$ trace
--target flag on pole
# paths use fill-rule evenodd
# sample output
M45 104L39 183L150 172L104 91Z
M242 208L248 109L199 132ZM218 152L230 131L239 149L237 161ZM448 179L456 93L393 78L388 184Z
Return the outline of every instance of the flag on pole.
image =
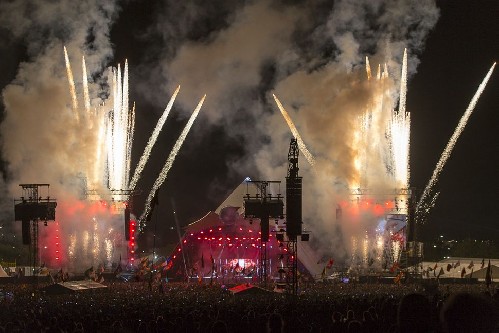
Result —
M448 272L452 269L453 265L449 263L447 266L447 269L446 267L447 272Z
M437 278L438 278L442 275L445 274L443 268L442 266L438 274Z
M486 273L485 280L487 287L489 287L492 281L491 269L490 260L489 258L488 265Z
M485 264L485 261L483 257L481 264L481 268L482 270Z
M330 258L326 267L328 268L326 269L330 269L334 263L334 259Z
M460 260L458 260L456 264L455 264L453 268L456 268L460 266Z
M472 269L470 268L474 267L474 264L472 259L469 265L468 264L468 269Z
M464 268L463 266L461 273L461 278L463 278L465 276L466 272L465 266Z

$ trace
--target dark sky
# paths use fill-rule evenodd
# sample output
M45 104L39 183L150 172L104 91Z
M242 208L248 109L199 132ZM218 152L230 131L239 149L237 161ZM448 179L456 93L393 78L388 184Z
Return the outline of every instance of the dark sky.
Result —
M441 15L435 29L430 33L417 73L410 82L408 90L408 108L411 112L412 118L411 173L411 185L417 189L424 188L444 148L482 80L492 64L497 60L499 53L499 23L495 18L499 11L499 3L492 1L442 1L437 3L441 10ZM499 236L499 212L498 197L499 180L495 175L499 166L499 115L497 111L499 103L499 79L496 70L490 80L440 176L438 187L440 195L427 223L428 234L440 233L457 237L483 237L495 239Z
M205 5L203 1L174 2L130 0L121 3L109 28L109 39L112 56L104 57L108 65L115 65L127 59L130 65L130 99L137 103L137 117L132 166L136 162L175 85L182 84L184 98L172 110L153 153L143 180L138 184L142 191L134 200L136 214L140 214L151 184L185 123L188 111L201 97L202 91L216 90L217 85L211 81L197 82L198 88L175 80L173 63L184 50L182 46L209 45L219 33L235 22L234 15L244 5L230 1L215 1ZM413 62L407 97L407 110L411 112L411 186L419 193L424 189L443 150L482 79L499 56L499 3L494 0L460 1L436 1L440 14L436 25L430 29L423 44L412 50L419 63ZM202 217L208 210L214 210L245 177L260 178L254 154L270 142L264 130L252 130L259 120L266 121L265 115L276 112L275 106L268 103L250 104L243 101L263 100L268 92L276 89L279 67L270 54L256 65L259 83L251 85L237 78L240 72L232 73L232 79L246 86L242 89L231 89L232 99L217 98L218 104L205 106L212 109L210 116L200 116L188 137L159 193L159 205L154 212L152 223L157 223L159 240L174 241L177 234L168 229L175 226L172 211L172 201L176 203L178 220L184 225ZM492 76L450 158L441 175L437 186L440 196L420 235L426 239L442 234L457 237L499 238L499 181L497 175L499 168L499 113L499 81L497 71ZM0 31L0 86L1 90L14 79L20 62L35 58L27 45L33 33L14 39L5 26ZM325 65L324 59L337 55L338 41L318 43L310 32L318 33L313 24L305 25L289 37L300 52L288 70L306 62L320 68ZM309 7L310 15L315 15L318 22L325 23L333 1L313 1ZM276 6L303 10L305 1L275 1ZM282 162L287 157L287 145L272 148L271 154L280 154L277 158ZM367 43L358 50L361 54L380 54L375 45ZM398 24L414 25L413 35L422 29L407 16L400 16ZM378 32L373 28L358 34L369 41ZM65 32L47 33L51 38L64 40ZM254 117L252 107L261 109L262 118ZM237 115L227 118L225 108L235 110ZM279 31L279 28L262 27L262 38L266 31ZM338 25L335 31L348 30L349 25ZM374 21L373 17L366 15L366 22ZM221 116L217 117L214 111L218 106ZM89 50L99 50L96 42ZM286 20L275 24L286 26ZM216 47L211 52L224 52ZM242 65L234 61L234 69ZM397 38L395 29L391 34ZM233 101L242 100L239 105Z

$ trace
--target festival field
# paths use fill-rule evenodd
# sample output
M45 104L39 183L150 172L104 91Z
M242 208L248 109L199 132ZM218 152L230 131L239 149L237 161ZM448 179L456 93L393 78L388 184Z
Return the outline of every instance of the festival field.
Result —
M483 328L497 326L497 312L499 305L499 292L492 286L488 288L483 284L423 286L419 284L395 285L349 283L333 284L315 283L302 287L297 297L275 292L232 293L229 286L217 284L178 283L156 284L151 285L147 282L129 282L106 283L107 288L98 289L61 295L50 295L40 291L42 284L35 290L33 285L21 285L11 284L3 286L4 297L0 306L0 325L4 332L265 332L272 326L280 326L282 318L282 332L397 332L397 320L401 302L412 294L422 295L429 306L421 308L417 301L410 304L412 308L408 315L401 319L414 324L427 323L428 332L444 332L439 320L439 315L450 295L466 293L479 297L466 299L467 304L458 305L469 307L459 322L466 327ZM478 309L474 307L477 301L481 305Z

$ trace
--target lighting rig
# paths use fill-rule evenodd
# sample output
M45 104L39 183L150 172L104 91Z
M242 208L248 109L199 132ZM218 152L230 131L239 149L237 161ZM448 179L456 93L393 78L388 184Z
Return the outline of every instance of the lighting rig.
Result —
M33 256L30 260L33 266L33 270L40 266L38 252L39 252L38 239L38 222L43 221L45 226L47 226L48 221L55 221L55 211L57 204L56 200L48 196L50 184L19 184L22 188L22 195L19 199L15 199L15 221L22 221L22 239L24 245L30 245L30 252ZM46 198L42 198L39 194L41 188L46 188L47 194Z
M266 243L269 241L269 222L270 218L283 218L284 203L280 194L273 196L267 193L268 184L275 183L280 184L280 181L248 181L248 183L253 183L258 187L258 192L255 196L251 196L248 192L244 197L244 203L245 219L259 219L261 228L261 238L259 270L259 281L266 286L267 284L267 268L268 264Z
M278 240L281 239L286 246L287 250L284 254L286 260L286 264L283 268L286 278L286 284L289 290L293 295L297 295L298 285L297 275L298 271L297 266L298 261L297 246L297 239L299 235L302 241L309 241L309 234L303 232L302 211L302 177L298 176L299 169L298 164L299 149L296 138L291 138L288 156L288 168L286 180L286 237L282 234L277 234Z

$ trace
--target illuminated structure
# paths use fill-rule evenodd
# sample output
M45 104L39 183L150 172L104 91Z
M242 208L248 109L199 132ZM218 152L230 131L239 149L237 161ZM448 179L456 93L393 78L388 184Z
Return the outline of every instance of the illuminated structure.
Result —
M129 102L128 63L126 61L122 71L121 65L111 69L109 79L110 92L107 103L94 107L91 104L85 60L82 57L83 89L83 107L78 102L78 96L67 51L64 47L64 54L72 104L72 112L75 129L88 137L85 148L90 154L80 165L79 177L83 195L81 199L83 205L80 216L85 216L86 221L77 227L84 229L83 225L89 225L81 233L71 232L67 240L68 246L67 261L71 263L79 262L88 265L109 265L116 260L122 247L126 247L128 262L133 262L136 248L135 233L143 229L146 221L144 217L148 215L152 198L166 178L168 172L204 101L204 96L194 111L168 158L148 197L142 217L138 221L131 214L131 198L139 192L136 188L154 146L181 87L176 89L150 137L131 178L131 156L135 123L135 105L130 107Z
M261 247L260 245L260 268L259 272L260 282L267 283L268 272L267 268L268 264L267 249L267 244L270 236L269 231L270 227L269 218L276 219L283 218L283 208L284 204L279 193L272 198L272 194L267 191L269 184L273 183L280 184L280 181L249 181L256 184L259 190L257 194L253 196L247 193L244 199L244 215L246 219L258 219L260 222Z
M22 188L23 194L19 200L16 200L15 209L15 221L22 221L22 235L23 245L30 245L30 260L33 270L40 267L39 248L39 232L38 223L43 220L46 227L49 221L55 221L55 215L57 203L54 199L49 197L49 184L19 184ZM45 188L47 192L46 198L39 197L41 188ZM59 250L59 241L55 243L57 254L56 260L59 260L58 254Z

